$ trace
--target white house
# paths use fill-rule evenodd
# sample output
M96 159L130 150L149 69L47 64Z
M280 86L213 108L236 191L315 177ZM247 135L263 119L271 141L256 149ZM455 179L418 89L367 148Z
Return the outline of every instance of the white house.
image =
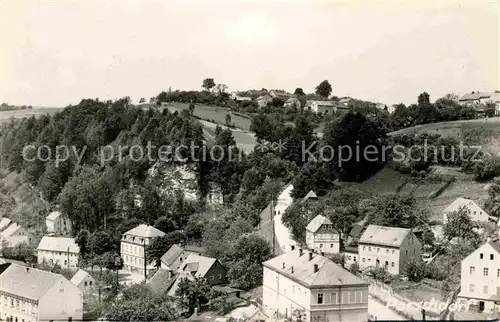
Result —
M290 318L296 311L300 312L304 317L303 321L368 321L368 283L344 269L327 258L312 252L306 252L301 249L296 249L269 260L263 263L263 310L271 319L284 318Z
M285 101L284 106L285 107L291 107L300 108L302 105L301 101L295 97L291 97Z
M92 294L96 289L96 280L87 272L81 269L79 269L71 279L70 281L82 291L84 295Z
M46 225L47 233L52 234L52 233L58 236L71 236L72 232L72 225L71 221L67 215L63 215L60 211L52 211L46 218Z
M500 242L488 241L461 261L461 287L458 299L462 301L473 300L477 301L477 306L478 310L492 313L495 311L500 312Z
M31 322L34 321L69 321L74 320L78 321L83 319L83 304L82 291L62 275L49 272L33 268L26 267L11 263L0 265L0 316L3 321Z
M389 273L397 275L404 271L406 265L412 258L421 258L422 245L411 229L392 227L388 227L373 225L369 225L364 232L358 241L359 261L360 269L363 270L369 267L384 267Z
M306 105L307 109L311 110L312 112L324 114L331 114L336 113L337 109L334 102L329 100L308 100L307 102L306 100Z
M0 232L0 250L3 246L12 247L18 245L22 243L26 243L29 244L31 240L32 235L25 229L16 223L12 222Z
M491 93L475 91L470 92L472 93L468 93L464 95L459 99L459 103L467 105L476 104L483 104L487 102L490 98L492 95Z
M265 95L260 96L256 99L257 103L260 108L266 107L268 104L268 103L272 102L273 97L268 94L263 94Z
M471 221L487 222L489 219L489 215L473 200L460 197L456 199L443 210L443 221L444 225L447 221L447 218L449 213L458 211L463 208L468 210Z
M74 239L67 237L58 237L44 236L37 247L38 261L39 264L46 263L44 264L53 265L57 264L63 268L72 269L76 269L78 266L78 261L80 250Z
M321 215L317 215L306 227L306 243L308 248L318 252L331 253L331 254L340 252L340 239L338 231L334 228L332 222L327 218Z
M163 236L165 235L165 233L152 226L142 224L126 232L122 235L121 246L121 255L125 269L138 274L144 275L146 269L146 274L155 269L154 265L151 265L145 256L145 247L151 244L153 238Z

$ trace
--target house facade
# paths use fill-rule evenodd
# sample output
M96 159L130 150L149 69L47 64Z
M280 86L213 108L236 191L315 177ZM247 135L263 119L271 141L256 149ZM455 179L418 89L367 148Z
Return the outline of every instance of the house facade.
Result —
M368 321L368 283L324 257L312 252L306 252L301 249L296 249L282 255L269 260L263 263L263 309L265 314L274 319L290 318L297 312L301 313L304 321Z
M472 221L486 222L490 219L488 213L481 208L476 201L469 199L464 198L460 197L455 200L443 210L443 224L447 223L449 213L458 211L462 209L466 209L471 220Z
M166 234L152 226L142 224L126 232L122 235L121 246L121 256L123 261L124 269L134 273L142 275L147 274L155 269L154 265L151 265L145 256L145 247L151 244L153 238L163 236Z
M466 105L479 104L483 104L487 102L490 98L492 94L491 93L475 91L470 92L472 93L468 93L464 95L459 99L459 103Z
M14 222L10 222L10 224L5 227L0 233L0 250L3 246L12 247L18 245L22 243L26 243L29 244L33 235L21 226Z
M332 222L327 218L321 215L317 215L306 227L306 243L308 248L315 251L333 254L340 252L340 235L336 229L333 226Z
M290 97L289 99L285 101L284 106L285 107L290 107L301 108L302 106L302 104L300 100L295 97Z
M76 269L78 266L78 261L80 250L74 239L67 237L60 237L44 236L37 247L37 256L39 264L58 265L62 268L71 269Z
M307 102L306 100L306 105L307 109L308 109L315 113L326 114L331 114L336 113L337 109L333 101L326 100L322 101L316 100L308 100Z
M49 214L46 218L46 228L48 234L54 234L57 236L71 236L72 232L72 223L68 216L63 214L58 211L54 211Z
M97 285L96 284L96 280L87 272L81 269L79 269L71 279L70 282L74 284L76 286L82 291L84 295L89 295L93 293L96 289Z
M264 94L266 95L259 96L256 100L259 107L259 108L263 108L267 106L270 102L272 102L273 97L268 94Z
M459 301L475 300L477 310L491 313L496 312L500 312L500 242L488 241L461 261L461 285L460 292L458 296Z
M404 270L407 263L412 259L421 257L422 245L411 229L388 227L373 225L369 225L364 232L358 242L359 260L360 269L363 270L370 267L383 267L390 273L396 275L401 274Z
M27 322L38 321L61 321L82 320L83 316L83 304L82 291L63 276L62 275L9 263L0 265L0 312L0 318L4 321L23 321Z

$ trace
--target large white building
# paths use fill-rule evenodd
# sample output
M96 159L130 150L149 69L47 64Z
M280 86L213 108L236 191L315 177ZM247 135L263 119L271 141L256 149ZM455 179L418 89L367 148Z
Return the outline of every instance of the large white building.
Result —
M304 317L303 321L368 321L368 283L326 258L318 254L300 249L295 249L282 255L269 260L263 263L263 310L270 318L289 318L299 311Z
M67 237L58 237L44 236L37 247L38 261L39 265L43 263L51 266L57 264L63 268L72 269L76 269L78 266L78 261L80 250L74 239Z
M54 211L49 214L46 218L46 225L47 233L56 235L61 236L71 236L72 232L72 223L68 216L63 214L58 211Z
M333 226L332 222L327 218L321 215L317 215L306 227L306 244L309 249L314 250L318 252L331 253L340 253L340 241L339 234Z
M369 267L384 267L389 273L397 275L404 271L406 265L412 258L421 258L422 245L411 229L392 227L388 227L373 225L369 225L362 235L358 242L359 260L360 269L363 270Z
M142 224L126 232L122 235L121 246L121 255L123 262L124 268L132 272L142 275L144 275L146 269L146 274L155 269L154 265L151 265L150 261L145 258L145 247L151 244L153 238L164 236L165 233L152 226Z
M456 199L443 210L443 223L446 224L448 217L449 213L458 211L464 209L468 211L470 219L473 221L486 222L489 220L489 216L487 212L482 209L474 200L473 200L460 197Z
M15 264L8 263L0 265L0 318L4 321L30 322L39 321L61 321L82 320L83 316L83 299L81 290L60 274L56 274L46 271L22 266Z
M461 261L461 288L458 297L461 301L473 300L477 301L476 304L479 311L492 312L496 311L500 312L500 242L496 242L488 241Z

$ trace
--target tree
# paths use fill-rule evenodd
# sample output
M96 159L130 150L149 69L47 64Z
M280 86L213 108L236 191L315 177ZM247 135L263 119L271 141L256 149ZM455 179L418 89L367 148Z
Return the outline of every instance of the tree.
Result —
M206 91L210 91L213 87L217 86L216 85L213 78L207 78L203 80L202 89L203 87Z
M345 268L346 261L345 256L344 254L333 254L330 258L333 262L339 265L343 268Z
M189 105L189 110L191 115L193 115L195 107L195 103L191 102Z
M293 183L294 188L291 195L295 199L304 197L308 192L312 190L319 195L324 195L334 187L334 182L337 177L337 173L335 168L330 163L318 161L319 162L309 161L302 167L296 177L294 178Z
M220 95L222 95L227 90L228 86L224 84L217 84L215 88L216 92Z
M226 126L231 127L231 114L229 113L227 113L225 117L225 122Z
M145 103L146 101L146 100L143 96L141 99L140 97L139 103Z
M467 239L477 238L477 235L474 231L475 226L470 217L470 211L467 207L463 207L458 210L447 214L447 219L445 225L444 223L443 232L444 236L449 240L456 237Z
M194 312L195 308L201 309L205 305L207 304L209 300L208 296L210 292L210 286L205 278L201 277L195 277L191 280L187 278L182 278L179 283L175 295L181 297L181 305L190 313Z
M294 95L297 95L301 96L305 95L305 94L302 88L296 88L294 92Z
M429 245L433 246L435 242L435 237L434 233L430 230L425 230L422 234L422 241L424 245Z
M78 233L75 238L75 243L79 246L80 252L80 256L82 257L86 257L89 252L91 251L89 243L91 238L91 233L87 230L81 229Z
M376 225L393 227L412 228L419 226L428 224L429 220L429 214L428 209L418 207L415 198L411 196L391 195L387 195L383 196L379 196L371 199L369 208L367 209L368 223Z
M315 89L315 93L325 98L328 98L332 92L332 88L328 80L323 80Z
M425 277L426 269L426 264L419 258L414 258L408 262L405 268L405 273L408 278L409 281L415 282L419 282Z
M89 251L93 254L98 255L102 255L107 252L115 250L117 248L110 234L104 231L96 231L91 235L88 243Z
M162 216L157 219L154 224L154 227L160 230L165 233L168 233L173 231L177 229L177 226L175 222L170 218L166 216Z
M356 262L352 263L349 267L349 271L353 274L357 275L358 274L360 270L360 266L359 266L358 262Z

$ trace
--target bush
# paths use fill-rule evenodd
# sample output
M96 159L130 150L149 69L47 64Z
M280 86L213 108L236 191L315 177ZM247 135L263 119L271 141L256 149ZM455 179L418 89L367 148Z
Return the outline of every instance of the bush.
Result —
M407 263L407 264L405 268L405 272L407 277L409 281L415 282L419 282L425 277L426 271L426 264L420 259L416 259L416 258Z
M387 271L384 267L376 267L374 268L370 268L368 272L367 271L367 275L386 284L391 282L392 281L394 277L389 273Z

